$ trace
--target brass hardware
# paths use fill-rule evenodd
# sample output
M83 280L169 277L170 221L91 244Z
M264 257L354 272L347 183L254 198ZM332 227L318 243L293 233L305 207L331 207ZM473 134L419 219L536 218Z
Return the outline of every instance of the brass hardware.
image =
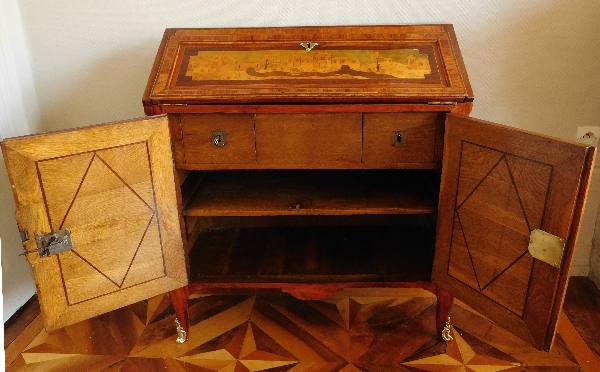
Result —
M23 243L29 240L29 236L27 231L25 230L19 230L20 236Z
M178 338L177 336L176 342L181 344L185 342L187 339L187 334L185 330L182 327L180 323L176 317L175 320L177 332Z
M453 340L453 338L451 334L451 330L450 317L448 317L447 322L446 320L445 326L442 331L442 338L445 342L449 342Z
M25 255L38 252L41 258L45 258L73 249L73 243L71 237L71 232L67 227L65 229L40 235L35 235L35 238L37 246L37 250L26 251L20 255ZM26 238L23 242L29 239L27 232L21 232L21 239Z
M300 202L296 202L295 208L298 212L302 207L302 203Z
M407 142L407 132L405 131L393 131L392 134L391 138L391 142L392 146L398 147L402 146L406 146Z
M531 232L528 250L533 257L554 267L559 268L561 264L565 246L566 244L566 240L553 235L538 229L536 229Z
M226 146L227 144L227 139L226 132L222 131L212 131L211 134L212 142L214 146L219 147Z
M307 43L301 43L299 44L307 50L305 51L310 51L319 44L317 43L305 42Z

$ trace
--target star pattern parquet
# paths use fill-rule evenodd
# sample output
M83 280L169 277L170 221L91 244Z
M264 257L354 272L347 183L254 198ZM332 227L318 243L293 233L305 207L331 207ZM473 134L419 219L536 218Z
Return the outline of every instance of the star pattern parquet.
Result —
M551 353L538 351L460 303L454 306L452 314L454 341L447 344L437 340L435 332L435 297L429 292L418 289L359 289L340 292L323 301L302 301L287 295L253 296L229 295L194 296L190 299L191 333L185 344L177 344L173 310L167 296L159 296L65 328L49 334L41 328L41 322L33 322L14 342L24 345L12 360L7 350L7 371L113 371L130 372L161 371L246 372L369 371L444 371L483 372L532 370L578 371L580 366L562 338L558 336Z

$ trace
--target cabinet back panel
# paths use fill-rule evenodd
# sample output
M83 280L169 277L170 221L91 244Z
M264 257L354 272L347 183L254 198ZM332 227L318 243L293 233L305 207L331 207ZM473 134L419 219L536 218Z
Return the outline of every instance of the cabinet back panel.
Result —
M386 226L285 227L269 228L222 229L202 231L190 255L191 280L203 282L225 281L230 282L262 282L267 281L290 282L330 282L342 279L346 281L391 281L430 280L433 255L433 243L425 225L409 224Z

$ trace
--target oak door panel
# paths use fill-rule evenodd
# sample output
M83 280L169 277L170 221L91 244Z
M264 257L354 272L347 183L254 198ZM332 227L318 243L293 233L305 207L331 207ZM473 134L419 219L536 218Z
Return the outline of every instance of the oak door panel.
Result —
M553 339L570 267L595 150L580 144L570 143L458 115L447 115L445 147L439 210L437 244L432 281L475 308L505 328L540 348L549 349ZM540 229L567 241L562 263L558 269L534 258L528 251L530 231Z
M24 244L36 283L45 324L48 329L56 329L177 288L187 284L187 279L180 230L167 117L159 117L5 140L2 145L17 205L17 223L28 236ZM74 246L71 250L47 257L41 257L36 248L35 236L66 228L70 230Z

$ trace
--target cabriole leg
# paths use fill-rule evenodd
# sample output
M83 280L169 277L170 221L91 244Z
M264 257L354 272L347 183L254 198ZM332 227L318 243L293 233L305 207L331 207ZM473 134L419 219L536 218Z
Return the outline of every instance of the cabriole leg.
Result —
M170 297L177 317L176 322L177 331L178 337L176 341L179 343L182 343L186 341L189 334L190 323L189 318L189 308L188 304L189 292L189 288L186 286L179 289L170 292Z
M437 287L436 292L437 299L436 316L436 328L438 337L447 342L451 341L452 337L450 333L450 314L453 303L453 296L444 291Z

